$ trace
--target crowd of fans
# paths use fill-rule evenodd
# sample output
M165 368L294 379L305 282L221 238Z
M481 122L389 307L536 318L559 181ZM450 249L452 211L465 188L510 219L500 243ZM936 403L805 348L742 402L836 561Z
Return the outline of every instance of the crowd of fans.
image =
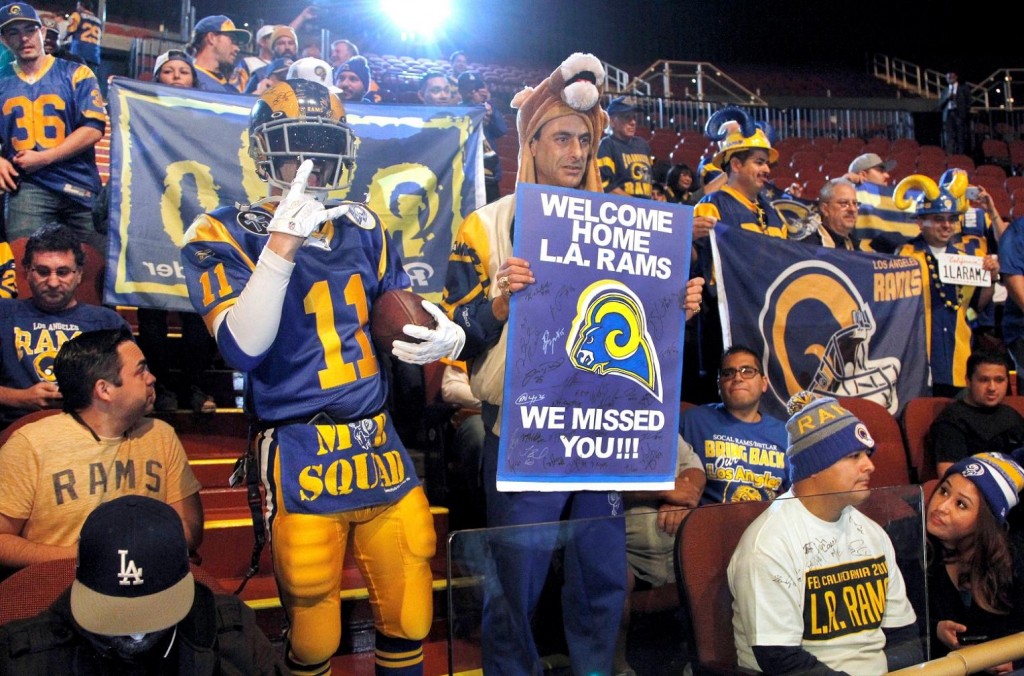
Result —
M627 98L571 109L558 98L568 68L599 70L592 62L570 61L518 102L521 137L518 180L693 205L692 284L687 287L687 351L682 398L698 405L681 416L678 473L673 490L624 495L628 514L658 513L591 532L574 546L575 579L566 579L565 610L577 626L601 626L591 636L569 636L570 656L579 669L631 674L621 618L627 591L671 582L674 535L689 510L703 505L784 497L752 525L729 566L740 665L773 673L876 673L923 659L917 628L925 609L911 607L889 535L855 509L870 481L874 443L863 423L831 398L802 393L790 401L789 422L769 417L760 404L768 388L765 363L751 347L723 345L710 232L733 227L814 246L911 257L921 271L932 394L956 399L936 422L934 458L940 483L926 508L930 626L924 628L934 656L967 644L967 635L987 639L1024 629L1022 534L1013 513L1024 478L1016 452L1024 443L1024 419L1005 403L1012 366L1024 367L1024 222L1004 223L986 191L957 169L938 177L913 176L891 186L886 159L866 152L813 197L771 182L773 130L754 124L739 108L720 111L707 124L718 151L698 168L675 164L660 176L647 143L637 136L638 107ZM20 1L0 7L0 39L8 51L0 76L0 100L8 101L0 127L0 174L6 241L28 238L21 261L0 241L0 429L31 411L60 407L63 413L24 427L0 449L0 566L16 568L55 558L80 557L77 586L50 611L79 631L108 637L146 634L147 642L104 648L104 660L170 647L166 634L198 606L221 603L180 574L153 593L177 598L176 610L137 630L89 617L75 601L95 571L88 554L101 546L89 525L128 507L125 497L100 507L109 494L137 493L170 505L183 527L170 526L159 508L132 502L133 511L150 512L186 558L203 540L199 488L172 427L146 417L153 408L177 408L176 396L161 386L174 368L182 372L190 407L210 414L217 408L204 378L212 344L200 316L183 313L186 360L167 364L167 312L139 310L139 344L116 312L76 301L85 259L80 241L105 252L105 238L93 219L103 201L93 148L104 132L105 108L96 77L101 27L90 1L80 0L67 25L59 25ZM483 77L456 51L449 70L424 73L417 92L422 105L484 107L486 202L460 230L455 244L473 264L449 269L444 307L462 313L469 344L460 356L490 368L489 389L467 391L478 370L450 359L442 393L448 402L480 411L461 422L456 456L474 505L485 504L487 526L622 514L618 494L502 494L494 485L505 346L497 342L512 296L536 282L527 262L509 255L512 198L500 195L501 164L493 147L509 131ZM255 35L255 54L238 58L254 37L221 14L198 20L187 48L157 56L151 76L163 85L260 96L284 81L311 81L345 101L381 102L368 62L351 40L334 40L326 62L300 43L309 9L287 25L262 27ZM832 627L807 626L803 592L811 569L835 568L834 580L818 570L815 583L842 594L838 573L869 560L868 577L887 587L876 618L834 616ZM513 615L533 613L552 554L542 547L530 556L495 553ZM502 634L499 618L484 610L484 664L498 670L536 667L536 647L530 637ZM861 208L880 194L917 219L917 236L860 237L858 224L873 213ZM979 269L1002 278L1007 298L997 298L995 288L966 286L942 279L936 261L940 255L977 256ZM541 162L561 142L582 170L567 177L561 166ZM240 641L254 641L268 674L282 667L250 633L245 612ZM28 125L40 103L55 100L52 125ZM780 193L807 206L797 217L779 211L773 199ZM0 629L0 666L12 642L28 628ZM25 274L33 296L16 301L15 276ZM830 552L809 552L808 542L844 542ZM981 349L971 332L994 335L998 338ZM624 543L622 562L608 563L619 538ZM864 630L852 634L837 627L848 620ZM730 456L715 441L724 435L732 441ZM470 288L491 289L489 297L472 298ZM132 573L122 554L120 575Z

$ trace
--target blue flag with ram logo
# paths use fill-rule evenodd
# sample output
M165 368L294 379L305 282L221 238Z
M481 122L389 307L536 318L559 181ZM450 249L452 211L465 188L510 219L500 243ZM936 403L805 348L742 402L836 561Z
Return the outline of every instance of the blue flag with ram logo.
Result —
M910 258L825 248L768 237L736 228L716 228L712 234L725 346L743 344L762 356L770 386L761 404L769 414L786 420L786 401L798 391L809 390L835 397L858 397L875 401L896 416L910 399L928 394L928 363L922 292L926 292L918 263Z
M267 186L259 180L248 152L248 119L255 97L177 88L123 78L114 78L109 89L111 148L109 225L110 229L104 299L107 304L191 311L179 257L182 234L196 216L227 204L253 202L267 195ZM331 193L332 198L365 201L387 226L418 294L439 300L453 235L464 218L484 202L482 131L483 108L374 105L353 103L346 105L347 119L358 139L356 167L351 187Z

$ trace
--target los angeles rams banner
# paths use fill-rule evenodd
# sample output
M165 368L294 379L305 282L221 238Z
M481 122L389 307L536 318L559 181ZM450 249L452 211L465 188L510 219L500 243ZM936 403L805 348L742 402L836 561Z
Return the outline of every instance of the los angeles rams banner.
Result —
M876 401L896 416L910 399L928 394L928 369L921 272L915 259L824 248L773 238L735 228L716 229L712 234L719 291L718 299L726 345L742 344L761 354L769 380L769 392L761 401L770 414L786 419L785 402L801 389L837 397L858 397Z
M250 203L267 195L267 186L258 179L248 152L248 116L255 97L175 88L116 77L109 88L111 125L110 214L110 241L104 299L107 304L191 310L179 257L182 234L196 215L233 202ZM358 137L356 167L350 188L332 193L332 198L365 200L389 228L417 292L431 298L439 298L454 230L483 200L481 108L371 105L347 104L348 121Z
M671 489L675 478L684 317L681 300L689 269L692 207L624 197L533 185L518 186L513 255L529 260L537 282L512 297L503 399L497 482L498 490L634 490Z

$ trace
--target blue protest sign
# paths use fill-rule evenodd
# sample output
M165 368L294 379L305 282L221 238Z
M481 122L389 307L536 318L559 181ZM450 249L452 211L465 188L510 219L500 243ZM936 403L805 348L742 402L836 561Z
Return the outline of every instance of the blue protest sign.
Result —
M529 260L537 282L512 297L503 399L497 484L499 490L649 490L671 488L675 477L684 320L682 298L689 271L692 207L639 199L527 184L518 185L513 255Z

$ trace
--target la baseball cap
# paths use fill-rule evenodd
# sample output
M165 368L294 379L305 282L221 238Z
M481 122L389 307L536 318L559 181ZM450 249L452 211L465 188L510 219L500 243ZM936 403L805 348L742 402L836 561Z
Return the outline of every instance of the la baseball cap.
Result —
M0 30L12 23L21 21L35 23L38 27L42 24L36 11L31 5L21 2L14 2L3 6L0 10Z
M188 553L182 522L175 510L165 503L145 496L128 495L120 497L97 507L87 518L81 530L75 579L71 586L70 605L73 618L84 629L93 634L115 636L156 632L174 626L188 614L194 600L195 582L189 567Z
M270 61L268 73L272 75L277 75L283 79L293 64L293 59L286 57L281 57Z

